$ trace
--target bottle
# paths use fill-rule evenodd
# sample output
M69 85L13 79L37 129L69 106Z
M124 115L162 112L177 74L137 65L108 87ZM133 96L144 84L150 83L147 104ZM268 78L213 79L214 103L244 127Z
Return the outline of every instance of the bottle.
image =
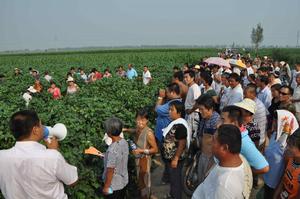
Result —
M130 139L126 140L128 141L130 148L131 151L136 150L138 148L136 144L134 143L135 142ZM142 154L136 154L135 156L134 154L135 158L141 158L142 156Z
M130 139L127 140L129 144L131 150L136 150L137 148L136 144Z
M109 186L109 190L108 194L113 194L113 189L110 187Z

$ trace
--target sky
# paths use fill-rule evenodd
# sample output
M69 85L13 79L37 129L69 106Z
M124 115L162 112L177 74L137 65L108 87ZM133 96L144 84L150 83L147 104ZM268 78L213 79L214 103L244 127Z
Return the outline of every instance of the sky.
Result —
M233 0L127 0L0 0L0 51L29 49L29 50L72 47L94 47L151 45L230 45L234 42L237 45L251 46L251 40L250 36L252 28L261 23L264 29L264 39L261 45L287 46L296 46L297 40L297 31L300 31L300 0L253 0L249 1Z

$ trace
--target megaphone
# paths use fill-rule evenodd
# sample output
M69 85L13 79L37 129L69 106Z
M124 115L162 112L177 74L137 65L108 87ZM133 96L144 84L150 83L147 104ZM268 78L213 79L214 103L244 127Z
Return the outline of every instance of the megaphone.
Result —
M67 129L65 125L61 123L58 123L56 124L52 127L48 126L44 126L44 139L48 139L54 137L55 137L60 141L62 141L67 135Z

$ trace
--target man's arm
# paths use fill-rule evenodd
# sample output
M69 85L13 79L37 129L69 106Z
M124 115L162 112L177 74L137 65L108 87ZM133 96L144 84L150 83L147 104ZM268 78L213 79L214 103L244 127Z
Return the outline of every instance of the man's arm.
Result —
M107 168L105 180L104 186L103 188L103 192L104 194L108 194L109 193L109 189L111 185L112 180L114 172L114 169L116 168Z

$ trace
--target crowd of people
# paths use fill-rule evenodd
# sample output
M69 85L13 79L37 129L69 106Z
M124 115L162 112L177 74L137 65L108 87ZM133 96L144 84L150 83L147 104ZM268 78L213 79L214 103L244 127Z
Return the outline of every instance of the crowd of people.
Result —
M109 146L104 154L103 193L105 198L125 198L128 181L128 156L130 152L135 155L139 194L140 198L151 199L151 156L159 153L164 166L164 171L161 177L162 184L170 184L170 189L165 198L181 199L183 190L182 171L191 148L201 152L197 160L197 182L195 191L192 195L192 199L249 198L253 189L259 187L261 178L263 182L262 192L265 199L273 198L290 199L300 198L300 131L298 123L300 119L300 63L296 63L293 71L285 61L278 62L267 57L253 59L248 55L220 53L219 57L224 59L233 58L240 61L244 65L231 65L231 67L215 64L208 64L205 59L194 65L184 64L182 69L174 66L172 80L164 89L160 89L155 107L156 117L155 130L148 127L150 109L142 109L137 111L135 128L124 128L121 120L114 117L107 119L104 124L106 133L105 140ZM58 148L57 142L54 137L53 142L47 143L48 149L38 143L43 137L42 125L36 113L32 111L19 111L12 116L10 122L10 128L17 142L13 148L0 151L0 182L1 190L6 198L21 198L25 195L29 198L66 197L62 184L73 185L78 179L76 168L66 163L60 153L54 149ZM73 79L81 78L84 82L92 82L105 77L111 77L109 70L105 70L104 75L93 69L87 77L82 69L77 72L72 67L67 77L69 95L79 90ZM115 74L129 79L136 78L137 73L130 63L126 73L121 66ZM59 99L62 95L53 82L47 92L53 93L53 99ZM147 85L152 78L146 65L143 74L143 83ZM128 143L122 132L133 134L134 140ZM42 88L37 77L34 87L27 90L35 89L38 93ZM45 73L45 79L50 82L52 78L49 73ZM40 74L32 69L31 73L35 78ZM26 178L30 185L22 182ZM37 173L29 172L29 167Z
M51 94L53 99L57 100L62 98L62 94L61 90L55 80L50 74L49 71L45 71L42 78L39 71L30 67L29 69L29 73L34 79L34 84L28 87L26 91L23 95L23 99L25 100L27 106L28 106L33 96L42 92L43 90L43 86L41 80L45 82L49 87L46 91ZM94 67L88 75L85 72L83 68L78 68L76 72L75 67L71 67L68 72L65 79L67 84L66 95L76 94L80 89L78 85L74 82L77 81L87 83L92 83L100 80L103 78L110 78L113 76L110 72L109 66L102 73L95 68ZM118 77L132 79L138 78L138 74L134 68L132 64L128 64L128 69L129 70L125 71L123 66L119 66L115 74ZM150 83L152 79L151 74L147 65L143 66L142 78L143 84L146 85ZM23 75L22 71L18 68L14 68L14 76L19 76Z

